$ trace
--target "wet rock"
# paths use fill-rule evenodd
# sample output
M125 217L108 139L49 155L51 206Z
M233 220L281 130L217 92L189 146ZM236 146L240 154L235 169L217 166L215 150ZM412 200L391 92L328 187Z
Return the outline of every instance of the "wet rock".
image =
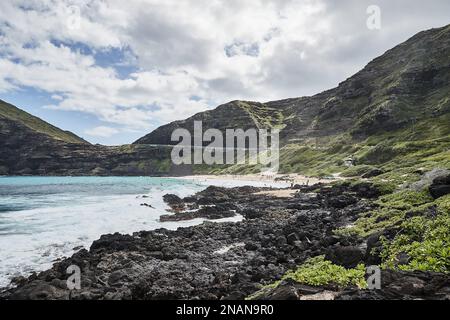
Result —
M20 290L13 293L11 295L9 298L13 300L35 300L58 299L63 299L68 297L69 293L68 291L64 291L57 288L47 283L40 280L38 280L31 283L24 285Z
M184 202L181 198L176 195L171 194L167 194L163 196L163 198L164 202L168 204L170 206L171 210L168 210L176 213L181 212L184 210L185 210L186 206Z
M160 222L178 221L182 221L191 220L198 218L203 218L211 220L223 219L224 218L234 217L237 214L233 211L227 210L222 207L214 206L208 206L200 209L196 211L178 212L172 215L164 215L160 216Z
M183 202L183 201L179 196L172 194L167 194L163 196L163 200L169 205L175 205L182 204Z

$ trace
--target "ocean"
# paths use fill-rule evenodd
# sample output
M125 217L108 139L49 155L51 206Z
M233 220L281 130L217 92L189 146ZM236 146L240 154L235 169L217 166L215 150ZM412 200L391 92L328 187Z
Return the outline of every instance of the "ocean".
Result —
M203 219L181 222L159 222L159 216L166 213L167 206L162 199L163 194L172 193L184 197L205 189L209 185L237 186L251 184L241 181L200 181L170 178L138 177L0 177L0 288L9 285L11 278L21 275L28 276L34 271L40 271L50 268L57 259L70 256L81 247L88 249L92 243L102 235L116 232L128 234L138 231L162 228L173 230L202 223ZM242 217L236 217L222 221L238 221ZM144 203L150 204L153 208L140 205Z

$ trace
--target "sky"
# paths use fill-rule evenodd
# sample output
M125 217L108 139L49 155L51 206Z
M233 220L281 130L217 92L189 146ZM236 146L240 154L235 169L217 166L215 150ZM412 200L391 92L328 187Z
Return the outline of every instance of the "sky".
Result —
M333 87L361 69L371 60L420 31L450 24L450 1L446 0L313 0L95 0L0 0L0 99L7 101L65 130L69 130L93 143L115 145L131 143L165 123L182 119L236 99L263 102L287 98L312 95Z

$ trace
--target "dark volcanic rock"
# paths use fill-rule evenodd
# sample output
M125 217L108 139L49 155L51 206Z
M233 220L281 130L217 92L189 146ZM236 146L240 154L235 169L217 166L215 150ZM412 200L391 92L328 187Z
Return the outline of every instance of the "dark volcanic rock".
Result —
M362 175L361 177L366 179L369 178L376 177L384 173L381 169L373 169L368 172Z
M215 220L220 219L232 217L237 214L233 211L225 209L219 206L206 206L196 211L178 212L173 215L163 215L159 218L161 222L190 220L198 218L203 218L211 220Z
M416 300L420 299L439 300L450 300L450 276L446 275L426 272L403 272L388 270L383 270L381 274L382 284L380 290L361 290L355 287L342 290L336 287L330 286L321 286L315 287L303 285L295 282L291 280L282 282L279 286L273 289L268 289L257 297L260 300Z
M167 194L163 196L163 200L169 205L178 205L183 203L183 200L179 197L177 195L171 194Z
M354 246L341 246L337 246L331 247L328 251L326 255L326 259L334 263L335 264L343 266L347 268L353 268L363 261L364 255L363 251L359 248Z
M175 195L171 194L167 194L163 196L163 200L170 206L171 210L167 210L177 213L179 213L186 209L186 206L183 200L179 197ZM187 220L185 219L177 219L180 220ZM192 219L194 218L189 218Z
M383 233L378 233L371 235L367 240L367 246L365 258L365 261L367 265L378 265L381 263L381 259L380 255L382 248L382 244L380 238L382 234Z
M340 238L333 235L333 230L351 221L357 215L366 211L368 207L366 200L360 200L348 186L315 186L316 195L301 193L290 199L280 199L254 193L267 189L243 188L210 188L189 198L181 199L171 196L169 202L195 204L211 194L212 204L172 215L162 219L206 217L212 219L238 213L250 218L236 223L217 223L207 222L197 226L170 231L165 229L137 232L132 235L105 235L93 243L89 251L82 249L71 257L58 262L50 269L17 282L17 287L0 294L0 299L212 299L242 299L258 291L262 285L279 280L288 270L292 270L309 258L327 254L331 261L351 268L364 260L365 256L358 246L363 245L362 240ZM317 299L370 297L365 292L346 290L345 294L333 287L311 287L285 281L276 291L267 293L266 299ZM407 292L415 297L434 294L433 290L437 290L441 298L445 288L437 288L442 276L414 276L404 278L405 284L394 278L390 290L394 292ZM72 265L80 266L81 272L81 290L68 290L66 286L67 268ZM316 209L300 210L287 208L289 201L323 205ZM341 196L342 199L351 199L344 208L328 207L329 200ZM373 240L373 247L377 247L377 241Z
M429 188L430 194L436 199L448 194L450 194L450 174L445 174L434 179L432 183Z
M403 272L388 270L382 270L381 277L382 282L381 286L381 290L347 290L340 292L336 299L341 300L407 300L423 299L430 300L450 300L450 276L441 274L426 272Z
M350 190L356 193L356 196L363 198L371 199L379 197L381 193L374 185L368 182L360 182L350 186Z
M355 204L358 200L354 197L350 195L346 194L342 194L332 197L331 196L328 200L328 205L334 208L338 208L341 209L353 204Z

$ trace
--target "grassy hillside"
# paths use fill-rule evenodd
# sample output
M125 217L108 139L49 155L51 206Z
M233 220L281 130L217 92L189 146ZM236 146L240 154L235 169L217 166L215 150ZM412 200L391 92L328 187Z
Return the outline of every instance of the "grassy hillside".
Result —
M0 100L0 119L2 118L21 123L27 127L37 132L45 134L57 140L63 141L69 143L84 144L88 143L86 141L72 133L68 131L64 131L24 111L19 109L12 105Z
M383 172L382 179L386 178L407 181L417 178L417 172L437 167L450 169L450 25L421 32L372 61L360 72L340 83L338 87L313 96L261 103L244 101L234 101L190 118L163 126L135 143L140 144L170 144L168 139L175 128L184 128L192 132L193 121L203 121L203 129L214 128L222 130L229 128L280 128L280 173L299 173L316 176L327 176L338 174L349 177L362 175L376 169ZM235 165L231 166L194 166L194 173L230 173L239 174L260 172L258 166ZM349 168L344 161L352 157L356 166Z

